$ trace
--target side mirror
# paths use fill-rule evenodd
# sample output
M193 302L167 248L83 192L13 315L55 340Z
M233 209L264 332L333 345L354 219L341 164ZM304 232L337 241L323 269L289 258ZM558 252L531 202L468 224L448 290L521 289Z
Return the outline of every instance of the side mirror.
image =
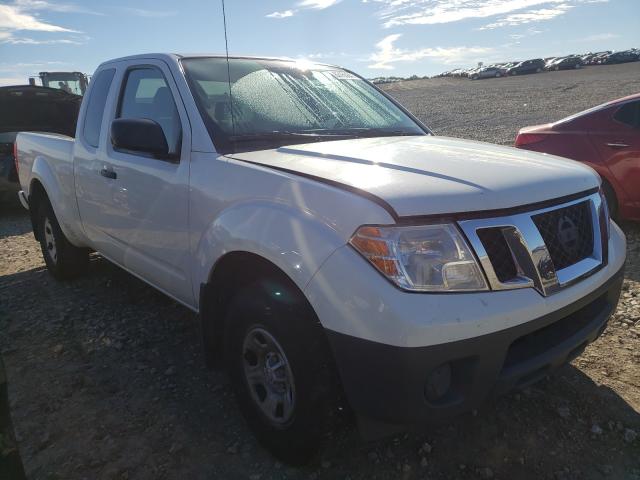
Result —
M146 153L151 154L158 158L165 159L169 159L169 151L166 138L161 126L154 120L143 118L121 118L113 120L110 130L111 140L114 149Z

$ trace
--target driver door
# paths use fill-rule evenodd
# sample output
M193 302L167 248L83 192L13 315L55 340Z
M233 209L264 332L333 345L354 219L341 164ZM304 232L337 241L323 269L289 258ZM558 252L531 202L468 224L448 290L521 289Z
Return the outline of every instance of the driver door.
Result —
M114 260L183 303L193 306L194 298L189 274L188 211L190 136L186 113L169 69L163 62L149 60L142 64L129 62L124 68L117 105L110 118L144 118L154 120L162 127L172 159L159 159L148 153L117 150L110 142L107 146L107 158L103 168L109 171L110 193L105 209L110 217L104 228L118 256Z

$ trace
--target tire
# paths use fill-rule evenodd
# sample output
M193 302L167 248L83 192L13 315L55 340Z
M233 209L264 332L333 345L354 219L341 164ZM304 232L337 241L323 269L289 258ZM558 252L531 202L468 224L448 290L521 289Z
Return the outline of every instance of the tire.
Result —
M472 80L476 80L479 78L476 76L471 76L470 79Z
M49 201L45 199L40 204L36 216L36 227L38 230L38 236L44 260L51 275L60 280L66 280L74 278L84 273L88 267L89 254L88 250L76 247L70 243L62 231L55 215Z
M559 69L559 66L556 66L555 69L555 71L559 71L560 67Z
M300 465L309 462L319 450L324 436L332 430L340 402L340 388L327 341L318 319L302 294L276 280L268 280L249 285L236 294L231 302L226 320L225 361L241 412L261 444L276 457L289 464Z
M536 73L541 73L542 71L542 69L541 68L537 68L536 71Z
M602 186L605 198L606 199L610 215L614 220L619 220L618 216L619 210L618 205L617 196L613 188L609 183L609 182L603 179Z

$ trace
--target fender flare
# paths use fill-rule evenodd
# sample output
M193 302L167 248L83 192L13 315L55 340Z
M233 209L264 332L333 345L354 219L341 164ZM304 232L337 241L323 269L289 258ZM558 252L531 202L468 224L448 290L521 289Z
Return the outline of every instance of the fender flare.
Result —
M346 241L327 225L315 220L313 216L287 205L254 201L231 207L216 218L202 236L195 256L197 265L193 281L194 286L200 286L197 294L206 362L209 367L217 367L222 363L223 343L227 305L235 289L259 279L267 277L276 278L286 288L294 289L303 297L305 287L326 259ZM229 270L229 262L234 265L235 269Z
M209 225L200 238L194 254L193 285L197 286L208 282L217 263L224 255L235 251L251 253L263 258L282 270L302 291L326 258L338 248L346 243L347 239L341 237L331 226L328 221L324 222L310 213L276 201L254 200L233 205L219 214Z
M41 156L36 156L32 166L28 192L26 192L30 199L34 183L37 180L41 185L55 214L61 229L69 241L74 245L80 247L86 246L86 242L82 232L77 232L72 223L78 224L79 220L75 195L75 188L73 191L74 194L73 203L66 200L67 195L62 192L56 176L46 159ZM37 212L30 209L32 218Z

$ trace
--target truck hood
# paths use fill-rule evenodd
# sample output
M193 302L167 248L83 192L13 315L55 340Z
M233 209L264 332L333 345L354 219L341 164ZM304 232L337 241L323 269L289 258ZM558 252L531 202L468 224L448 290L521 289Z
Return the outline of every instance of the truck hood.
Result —
M573 194L599 186L599 178L593 170L577 162L549 155L485 143L444 137L426 136L409 137L389 137L346 140L296 145L267 150L231 154L232 158L305 175L361 190L380 198L390 205L398 216L410 216L459 213L509 208L545 201Z

